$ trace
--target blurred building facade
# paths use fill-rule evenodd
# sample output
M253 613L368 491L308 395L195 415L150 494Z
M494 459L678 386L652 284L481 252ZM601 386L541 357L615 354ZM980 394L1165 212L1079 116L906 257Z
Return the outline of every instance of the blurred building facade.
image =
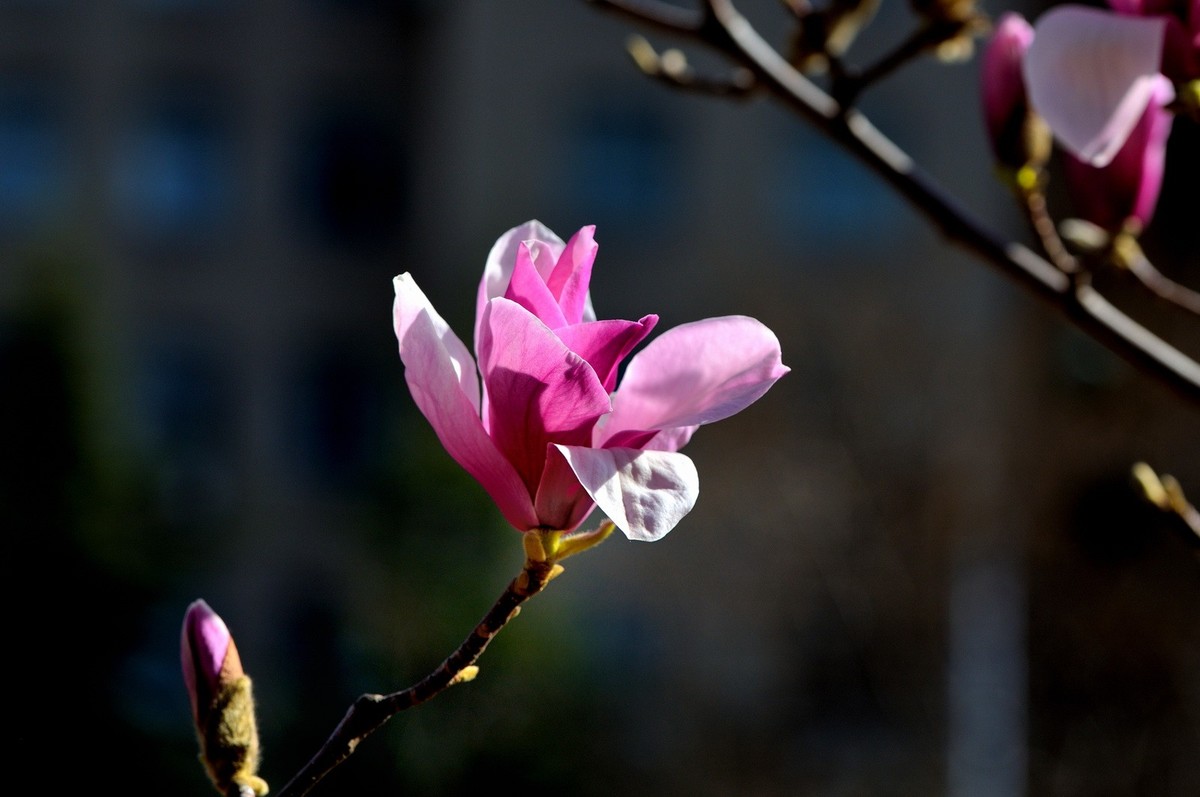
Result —
M596 222L601 249L592 293L603 317L661 313L664 328L712 314L749 313L777 330L793 373L748 414L700 433L691 447L705 485L696 511L676 533L651 547L615 541L573 565L487 655L484 680L395 722L329 783L329 793L459 793L498 780L570 794L1193 794L1200 785L1200 586L1194 557L1130 494L1122 474L1143 458L1200 485L1200 423L1195 412L1066 327L1049 311L942 241L861 168L764 99L735 104L672 93L636 73L620 50L628 26L578 3L152 0L13 0L0 7L0 318L5 354L7 504L22 541L12 560L44 586L19 623L59 682L80 678L78 639L66 634L84 605L96 667L79 682L86 701L31 695L23 710L40 718L18 738L23 757L86 763L59 776L75 785L122 777L129 748L142 749L142 770L174 793L203 793L174 660L176 626L188 601L202 593L231 623L263 704L268 780L292 773L358 693L406 686L449 652L519 564L519 547L475 485L449 462L408 398L388 321L391 276L409 270L464 338L484 257L498 233L533 216L562 233ZM1006 229L1021 229L987 165L973 99L974 68L921 62L865 98L865 110L931 171ZM1182 178L1170 177L1158 234L1166 268L1199 279ZM112 734L48 751L41 743L79 706ZM887 8L865 49L907 30L904 9ZM1194 352L1196 329L1135 299ZM785 24L765 2L751 7L763 25Z

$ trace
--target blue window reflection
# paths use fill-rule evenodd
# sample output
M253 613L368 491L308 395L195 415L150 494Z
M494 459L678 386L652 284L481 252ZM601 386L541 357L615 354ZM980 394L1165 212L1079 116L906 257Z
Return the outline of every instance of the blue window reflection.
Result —
M120 141L115 158L112 187L115 211L119 221L126 230L141 238L154 239L207 236L217 231L230 219L234 197L233 141L220 116L204 102L192 101L184 90L154 105L129 128Z
M68 171L66 163L67 149L63 124L56 111L54 99L47 87L35 81L0 81L0 232L11 232L49 221L66 200Z
M904 224L910 220L906 206L895 198L885 186L835 144L814 133L790 128L770 161L765 210L781 239L786 245L823 240L836 249L852 238L858 244L874 244L881 248L892 247L904 232ZM864 224L870 228L871 236L863 237Z
M568 132L568 162L573 173L568 200L585 204L589 217L599 213L610 217L619 215L623 226L641 229L656 227L667 220L679 197L680 152L673 135L659 113L651 106L634 107L625 102L598 105L581 114L573 130Z

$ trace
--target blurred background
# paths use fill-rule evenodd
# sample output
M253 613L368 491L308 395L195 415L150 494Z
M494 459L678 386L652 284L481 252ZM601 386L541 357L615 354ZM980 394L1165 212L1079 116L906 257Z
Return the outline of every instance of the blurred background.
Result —
M688 449L702 476L695 511L665 539L649 546L615 538L578 560L488 650L478 679L394 720L313 793L452 795L500 787L567 795L1200 795L1200 560L1129 487L1129 465L1143 458L1200 497L1200 412L1063 323L1056 312L942 239L860 167L764 97L735 102L678 94L639 75L623 51L631 25L578 2L442 3L429 0L8 0L0 5L0 525L8 541L10 649L18 675L9 752L53 793L88 793L103 786L178 795L207 795L179 670L178 635L184 607L201 595L229 622L258 695L266 779L278 789L315 750L359 693L402 689L432 670L467 633L522 564L521 543L480 489L444 452L409 397L390 324L391 276L409 270L452 326L469 341L476 286L491 242L511 226L538 217L565 238L584 223L599 225L593 300L602 318L662 314L661 329L714 314L752 314L778 332L791 373L749 411L698 433ZM920 61L864 95L863 110L970 207L1017 238L1025 228L992 172L977 109L977 65ZM1176 123L1165 193L1145 245L1163 272L1200 285L1195 185L1200 184L1200 134ZM1200 355L1200 325L1114 276L1102 287L1194 357ZM913 27L906 6L888 2L850 57L865 64ZM741 4L777 46L789 28L775 1Z

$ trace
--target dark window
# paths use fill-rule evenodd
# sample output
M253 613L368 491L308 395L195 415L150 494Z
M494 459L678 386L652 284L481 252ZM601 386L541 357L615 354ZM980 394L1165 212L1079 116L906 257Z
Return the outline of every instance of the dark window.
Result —
M827 241L830 247L841 247L849 240L885 248L892 245L903 235L908 211L882 183L833 144L814 134L790 128L786 139L782 141L765 166L767 178L763 195L767 202L764 214L772 223L784 243L793 242ZM871 234L864 236L863 229L869 229Z
M288 427L284 436L287 460L298 470L301 478L337 488L368 488L372 470L380 460L383 443L383 412L381 380L366 358L361 357L352 345L327 344L314 350L306 346L302 359L295 364L290 380L292 387L287 394L295 403L290 409Z
M406 176L399 127L367 111L330 108L310 125L301 147L298 193L305 230L315 229L327 243L350 248L371 250L388 244L397 233L403 210Z
M627 103L593 103L589 96L589 108L579 116L574 127L567 132L567 171L570 176L568 202L581 205L576 212L589 218L614 218L625 229L643 230L661 225L678 206L679 194L680 150L660 115L651 107L632 107Z

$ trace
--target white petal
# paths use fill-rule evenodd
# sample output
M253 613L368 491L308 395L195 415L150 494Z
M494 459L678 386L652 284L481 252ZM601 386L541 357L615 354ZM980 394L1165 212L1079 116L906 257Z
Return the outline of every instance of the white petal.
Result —
M1101 10L1069 5L1058 7L1042 15L1035 26L1035 38L1024 57L1023 70L1031 105L1043 117L1061 143L1077 157L1099 168L1108 164L1126 140L1149 103L1161 62L1165 28L1164 18L1122 16Z
M647 451L625 448L597 449L584 447L557 445L584 488L600 508L630 540L654 541L667 534L694 506L698 496L698 476L694 463L685 455L673 452Z

